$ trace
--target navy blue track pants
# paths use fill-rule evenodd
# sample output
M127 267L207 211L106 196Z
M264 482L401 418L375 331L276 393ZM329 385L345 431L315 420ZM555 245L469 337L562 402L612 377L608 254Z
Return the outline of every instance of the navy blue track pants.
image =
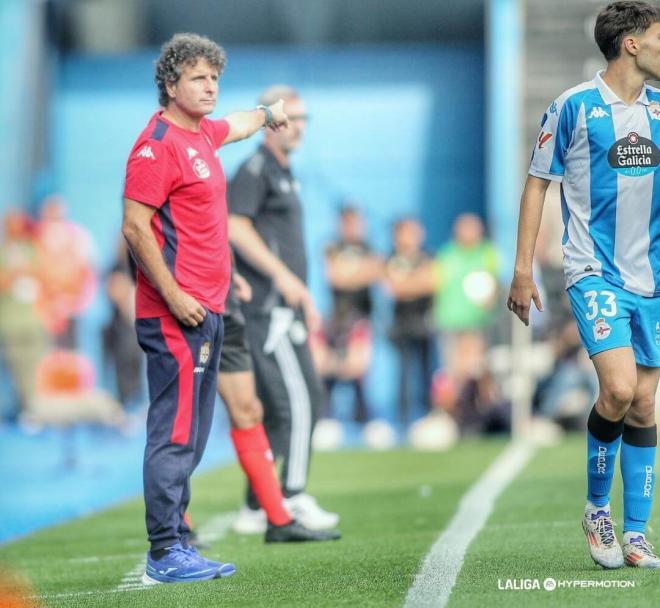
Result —
M190 477L201 459L209 436L214 408L219 364L223 338L223 320L221 315L208 312L202 324L195 328L183 326L172 316L138 319L136 325L138 341L147 356L147 371L150 403L147 422L147 439L143 469L146 524L152 551L186 540L190 530L183 518L190 501Z

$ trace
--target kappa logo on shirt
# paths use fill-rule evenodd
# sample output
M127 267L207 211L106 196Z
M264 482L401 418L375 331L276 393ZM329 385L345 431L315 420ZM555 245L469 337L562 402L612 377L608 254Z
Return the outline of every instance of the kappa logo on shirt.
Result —
M198 152L194 149L192 147L188 147L186 151L187 151L188 157L189 160L197 156Z
M156 158L150 146L148 145L144 145L136 155L136 157L150 158L151 159L155 160Z
M588 117L589 119L594 118L598 118L609 117L609 116L608 112L603 109L603 108L599 106L594 106L596 107L593 107Z
M207 179L211 174L210 170L208 166L205 161L201 158L197 158L193 164L193 170L197 176L203 179Z

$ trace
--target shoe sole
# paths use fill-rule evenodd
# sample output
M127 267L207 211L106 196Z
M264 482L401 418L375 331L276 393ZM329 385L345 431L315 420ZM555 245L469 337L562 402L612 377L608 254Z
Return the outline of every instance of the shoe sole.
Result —
M223 564L218 570L216 576L222 578L229 577L235 574L237 570L235 564Z
M649 569L651 570L656 569L660 569L660 565L656 566L645 566L639 565L639 562L632 562L627 559L624 558L624 565L627 567L641 569Z
M196 578L180 579L175 579L169 578L165 580L161 580L153 578L145 572L142 577L142 581L143 585L148 586L152 586L160 584L185 583L200 582L208 581L217 577L217 573L203 577Z
M611 570L620 569L624 567L624 563L622 560L622 563L618 565L607 565L600 562L592 555L591 556L591 557L593 561L596 565L600 566L604 569Z
M290 543L313 542L323 542L340 540L342 536L333 536L335 537L321 538L294 538L278 539L266 538L264 542L270 544L275 543Z
M298 520L302 525L310 530L317 531L331 530L337 527L339 523L339 517L338 519L321 524L310 521L303 518L297 517Z

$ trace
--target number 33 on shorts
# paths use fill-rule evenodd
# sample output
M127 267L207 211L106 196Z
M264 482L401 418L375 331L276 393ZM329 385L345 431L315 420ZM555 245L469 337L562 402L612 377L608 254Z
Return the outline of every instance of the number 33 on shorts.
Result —
M660 365L660 345L656 343L656 325L660 319L660 298L644 297L630 292L616 286L599 276L587 276L569 288L568 293L574 316L576 320L582 341L590 356L614 348L632 346L638 364L654 367Z

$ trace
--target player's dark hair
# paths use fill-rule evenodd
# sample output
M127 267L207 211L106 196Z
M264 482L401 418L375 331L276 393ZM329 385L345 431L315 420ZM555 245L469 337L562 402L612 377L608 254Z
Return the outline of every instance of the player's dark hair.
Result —
M621 52L621 47L624 36L632 34L642 34L654 23L660 21L660 8L639 0L622 0L608 4L597 16L594 32L595 41L608 62L619 57Z
M162 46L160 56L157 61L155 79L158 89L160 106L166 107L170 100L166 87L167 83L176 83L179 79L185 66L194 66L199 59L205 59L211 67L217 70L219 76L225 67L226 57L224 49L206 37L189 33L178 33Z

